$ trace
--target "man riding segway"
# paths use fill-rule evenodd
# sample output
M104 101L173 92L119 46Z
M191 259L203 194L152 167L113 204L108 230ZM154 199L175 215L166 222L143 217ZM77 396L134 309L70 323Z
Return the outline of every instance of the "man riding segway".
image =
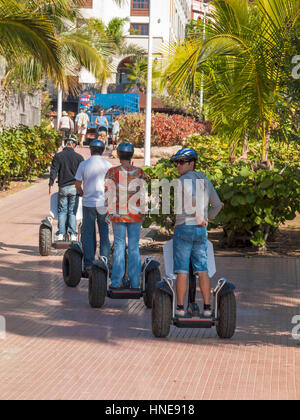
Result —
M105 147L104 143L99 140L93 140L90 144L91 158L83 162L78 169L75 177L76 181L75 186L78 192L83 198L83 214L82 241L84 253L84 260L85 270L89 271L92 267L95 256L94 242L95 232L95 222L97 222L100 238L100 255L105 256L109 259L110 251L109 231L105 219L106 215L105 200L105 176L108 170L112 167L111 163L102 157Z
M207 223L217 215L222 208L222 204L213 186L203 173L194 171L198 156L196 152L192 149L183 148L170 161L176 165L180 178L178 186L179 191L175 208L176 218L176 224L173 242L173 271L166 271L167 276L158 284L153 297L152 322L152 332L157 337L165 337L169 334L171 325L181 328L211 328L215 325L220 338L231 338L235 332L236 322L236 307L234 291L235 287L224 278L220 278L213 292L213 309L211 303L210 278L208 272L208 252ZM195 302L196 288L196 275L199 280L200 289L204 300L204 310L201 315L198 306ZM185 296L189 285L189 303L187 313L184 307ZM213 251L210 246L210 262L212 261ZM170 263L165 254L166 266ZM210 269L210 277L214 274ZM176 280L176 289L173 285Z
M143 297L146 307L151 308L153 293L157 284L161 279L159 268L159 263L150 257L146 257L142 266L139 246L140 234L145 211L142 199L146 175L143 170L132 165L131 160L134 153L134 147L129 143L121 143L118 148L118 156L120 160L120 165L109 170L106 176L107 208L107 223L112 223L114 235L114 249L112 263L112 270L110 270L109 258L102 257L94 262L89 279L89 300L92 308L101 308L104 304L106 296L112 299L139 299ZM126 233L128 237L128 251L126 247Z
M66 140L66 147L60 152L55 155L53 159L50 172L49 187L49 194L51 194L55 180L58 176L59 195L58 202L58 230L56 238L57 241L63 241L66 233L66 222L68 217L68 230L71 236L71 241L77 241L76 222L76 215L79 197L75 187L75 175L80 164L84 160L82 156L74 151L78 143L76 137L73 135Z
M176 315L184 316L184 301L187 289L189 272L191 262L193 269L193 273L198 276L200 288L204 301L204 317L211 317L212 313L210 300L211 294L210 280L208 276L207 261L207 226L208 220L214 219L222 208L222 203L211 182L207 179L203 173L195 171L195 167L198 157L197 153L192 149L184 148L171 158L171 162L174 163L180 176L180 181L183 187L183 192L182 201L183 205L182 212L176 211L176 225L174 235L173 249L174 255L174 273L177 274L176 288L177 294L177 304ZM184 207L188 197L191 198L191 202L195 209L193 214ZM197 182L203 183L203 197L197 197Z

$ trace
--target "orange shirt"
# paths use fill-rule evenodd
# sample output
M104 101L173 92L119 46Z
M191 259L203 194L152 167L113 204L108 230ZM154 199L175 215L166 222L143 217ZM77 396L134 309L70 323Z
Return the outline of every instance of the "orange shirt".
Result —
M144 171L140 168L131 165L126 168L122 166L111 168L106 175L106 184L105 184L107 200L107 211L110 221L120 223L134 223L141 222L144 217L144 210L141 206L141 202L140 198L143 193L142 189L146 179Z

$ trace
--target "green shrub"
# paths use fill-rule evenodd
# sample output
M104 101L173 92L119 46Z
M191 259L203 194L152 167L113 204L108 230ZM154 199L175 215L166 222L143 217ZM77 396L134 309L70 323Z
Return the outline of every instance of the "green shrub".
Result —
M58 141L59 135L56 131L38 126L31 128L25 126L15 129L4 130L0 135L0 189L6 189L12 178L19 177L26 180L44 173L51 162L53 154L57 151L59 145Z
M262 170L254 171L244 164L240 164L236 166L226 167L220 165L219 169L223 174L219 173L217 168L213 173L213 180L220 196L225 205L223 210L218 216L215 221L216 225L222 226L226 236L228 245L246 245L249 241L254 245L260 247L264 247L271 233L287 220L293 220L296 216L296 212L300 210L300 170L296 167L292 167L286 168L284 172L279 169L275 169L271 171Z

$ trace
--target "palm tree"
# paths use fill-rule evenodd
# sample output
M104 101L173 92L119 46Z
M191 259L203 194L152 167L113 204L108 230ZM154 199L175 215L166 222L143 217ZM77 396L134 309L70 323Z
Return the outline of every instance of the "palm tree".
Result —
M15 36L9 40L15 54L10 54L10 59L6 61L9 69L5 82L14 81L30 85L39 81L43 73L48 77L68 90L70 81L74 83L74 78L81 66L89 70L100 82L110 74L110 67L108 63L108 58L112 51L110 42L99 32L90 37L90 32L76 28L76 22L78 18L82 18L79 8L83 4L83 0L21 0L18 4L9 0L0 0L2 14L8 18L3 23L8 33L8 19L14 19L15 7L22 10L23 15L19 17L17 24L22 23L23 32L17 37L20 31L12 27L11 35L6 36ZM56 48L56 54L48 63L46 55L48 51L39 39L31 38L36 33L41 38L44 34L42 25L48 24L48 36ZM32 28L28 27L26 35L23 28L27 22L36 24ZM125 0L114 0L117 4L122 5ZM3 54L0 48L0 54L7 58L7 54ZM23 16L24 22L20 22Z
M62 82L63 78L63 64L61 58L61 53L59 44L55 35L55 28L51 19L44 15L40 15L37 11L26 8L22 2L18 2L14 0L0 0L0 52L2 73L0 81L0 130L3 126L3 122L7 104L7 94L5 87L6 78L5 73L6 68L11 69L23 56L29 56L38 63L42 71Z
M101 83L110 73L109 56L112 50L111 42L100 33L91 38L89 32L76 28L76 19L81 18L80 10L83 0L0 0L0 56L4 57L7 72L1 83L0 101L5 103L2 85L15 87L36 86L46 78L50 78L54 83L67 91L71 88L76 89L77 85L77 76L81 67L86 67ZM127 0L113 0L120 6ZM3 105L2 115L6 112Z
M44 70L48 73L56 76L61 79L63 70L60 52L60 47L56 37L55 28L51 20L45 15L40 15L39 13L24 7L23 4L14 0L0 0L0 55L9 63L19 58L24 54L29 54L37 60L38 60Z
M128 84L126 88L127 92L133 88L137 88L140 92L145 93L146 93L147 83L147 69L148 67L146 58L136 61L132 64L127 64L126 66L128 70L127 78Z
M232 138L234 142L256 135L261 137L262 147L262 160L266 160L268 155L268 142L272 125L277 121L276 104L278 97L284 89L284 76L282 68L287 59L288 48L292 32L299 18L298 0L257 0L253 3L243 0L214 0L214 22L206 26L206 32L205 39L199 35L199 30L187 40L185 44L171 48L164 78L165 85L173 92L184 91L187 95L198 90L202 74L204 74L207 109L208 116L219 130L227 132Z

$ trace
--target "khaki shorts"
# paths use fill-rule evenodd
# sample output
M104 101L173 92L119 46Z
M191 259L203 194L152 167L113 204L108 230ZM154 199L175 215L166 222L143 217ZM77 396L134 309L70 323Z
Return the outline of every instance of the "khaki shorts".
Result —
M78 134L85 135L87 134L87 128L83 127L78 127Z

